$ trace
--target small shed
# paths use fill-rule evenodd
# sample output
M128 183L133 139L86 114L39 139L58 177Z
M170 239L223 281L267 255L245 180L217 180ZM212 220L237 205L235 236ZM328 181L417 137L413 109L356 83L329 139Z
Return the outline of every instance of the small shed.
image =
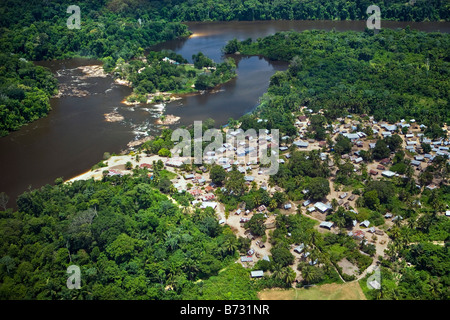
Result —
M329 221L325 221L321 222L319 226L323 228L331 229L333 227L334 223Z
M254 278L259 278L263 277L263 272L264 274L263 270L257 270L255 271L251 271L251 277Z

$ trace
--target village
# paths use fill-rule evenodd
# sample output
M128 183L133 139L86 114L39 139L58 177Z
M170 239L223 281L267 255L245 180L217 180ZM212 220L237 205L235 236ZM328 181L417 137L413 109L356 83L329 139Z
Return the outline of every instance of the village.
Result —
M265 189L270 195L277 191L284 191L279 187L270 185L266 167L260 165L258 159L249 161L249 156L254 154L248 141L235 146L225 142L219 150L207 152L204 157L205 164L185 170L184 162L192 160L175 155L165 157L134 151L127 155L114 156L109 159L106 167L87 172L70 180L85 179L101 179L106 171L108 175L122 175L131 173L124 167L127 162L134 168L146 168L152 173L153 164L161 159L165 170L174 173L174 178L170 180L178 193L187 192L193 196L192 205L202 208L210 207L215 209L219 223L228 225L237 236L251 239L250 250L236 261L251 270L260 259L270 261L270 233L276 228L275 215L263 204L252 210L246 209L244 204L229 213L216 197L218 186L211 181L209 170L213 162L230 172L235 165L242 174L248 186ZM449 138L432 140L424 137L423 131L425 126L412 120L395 123L377 122L371 117L364 116L357 119L350 115L344 118L338 118L328 131L334 141L341 134L352 141L351 152L341 155L341 161L350 161L354 166L354 171L359 172L364 165L372 179L391 179L403 176L389 169L392 164L393 153L388 157L370 162L365 161L359 154L362 150L374 149L377 139L396 134L404 140L402 146L414 169L415 178L429 166L437 156L449 157ZM326 221L327 214L333 210L332 202L336 200L338 205L357 214L356 202L359 196L348 191L337 190L334 186L336 167L326 142L305 138L313 111L301 106L295 125L298 131L298 137L281 137L279 163L289 162L291 148L303 151L319 150L321 160L327 163L332 173L329 179L330 193L321 201L288 201L280 207L278 213L290 215L299 213L317 221L317 231L338 233L340 230L330 221ZM376 247L375 257L384 256L389 240L386 231L393 225L395 220L403 218L388 212L384 214L385 224L376 227L367 220L360 221L354 220L352 228L345 231L356 241L371 243ZM312 266L321 262L316 259L312 260L307 246L303 243L293 244L290 250L296 259L293 268L296 273L296 282L302 279L301 273L296 267L299 262L306 261ZM262 237L253 235L245 226L252 216L259 213L263 214L265 218L266 236ZM365 270L360 270L345 259L339 263L343 272L361 279L368 272L373 271L377 264L377 259ZM417 184L418 188L434 189L439 187L440 181L434 179L431 183L423 186ZM370 127L374 133L369 137L366 133L357 130L361 125ZM258 278L264 275L263 270L252 270L251 277ZM431 151L425 153L421 147L422 142L431 145ZM257 142L264 143L272 143L270 137ZM225 128L226 134L236 134ZM302 190L305 195L309 190ZM446 215L450 216L448 209Z

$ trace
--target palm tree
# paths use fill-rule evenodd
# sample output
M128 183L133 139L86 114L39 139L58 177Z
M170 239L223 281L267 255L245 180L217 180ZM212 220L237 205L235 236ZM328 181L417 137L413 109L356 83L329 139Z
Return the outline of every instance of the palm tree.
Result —
M307 266L302 269L302 275L304 280L309 284L314 283L317 279L317 275L318 277L316 270L315 270L316 268L311 266Z
M282 278L286 285L291 285L294 281L296 277L296 274L294 270L291 269L293 268L287 267L286 267L282 269Z
M223 246L227 253L229 254L233 254L237 249L237 247L234 241L226 240L228 241L225 241Z
M342 233L346 222L344 217L342 216L340 216L335 219L336 226L339 228L339 233Z
M171 184L169 188L169 193L172 194L176 193L177 191L176 187L172 184Z
M273 273L272 272L272 277L276 279L281 279L282 277L282 269L278 264L276 265L275 265Z

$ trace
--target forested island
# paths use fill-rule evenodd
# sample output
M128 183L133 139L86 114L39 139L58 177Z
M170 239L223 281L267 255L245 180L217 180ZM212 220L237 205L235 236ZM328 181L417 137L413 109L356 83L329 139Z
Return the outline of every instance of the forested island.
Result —
M220 63L216 63L200 52L192 56L193 64L188 64L187 60L176 53L163 50L159 52L152 51L147 55L141 59L134 59L127 63L120 57L116 64L110 59L105 59L104 70L113 74L115 78L129 83L133 88L133 94L128 97L126 101L132 103L136 102L147 103L165 101L165 94L182 94L196 92L213 88L230 80L236 76L235 69L236 68L234 60L230 58Z
M229 55L258 56L289 62L288 70L276 72L255 110L218 128L223 138L248 129L280 130L280 152L278 173L267 175L265 164L233 160L212 164L208 160L223 157L220 151L209 152L203 164L184 164L174 151L171 128L124 155L111 155L105 151L104 158L88 172L65 182L62 177L38 189L29 189L17 198L17 209L7 208L8 196L0 190L0 299L30 300L202 300L253 300L274 294L270 289L282 289L290 299L310 298L309 293L331 284L336 291L351 287L353 294L346 299L398 300L448 300L450 296L450 237L449 88L449 34L406 29L352 32L321 31L281 32L263 38L242 40L231 39L223 49L224 61L217 63L200 52L192 57L192 65L182 56L170 51L144 51L154 43L191 35L183 21L298 19L367 19L366 6L380 4L386 19L414 21L448 20L449 4L445 1L321 1L250 0L146 1L132 0L88 1L80 3L83 14L81 29L68 29L66 25L68 1L31 1L25 11L22 2L7 0L0 6L0 136L49 113L49 98L57 91L57 82L49 71L30 61L82 57L102 59L104 71L134 87L128 102L147 102L150 96L165 92L179 94L212 88L235 77L236 64ZM83 277L80 290L67 288L67 266L79 266ZM236 155L250 144L236 146L224 144L221 148ZM202 132L217 127L211 118L203 123ZM187 127L193 140L195 129Z

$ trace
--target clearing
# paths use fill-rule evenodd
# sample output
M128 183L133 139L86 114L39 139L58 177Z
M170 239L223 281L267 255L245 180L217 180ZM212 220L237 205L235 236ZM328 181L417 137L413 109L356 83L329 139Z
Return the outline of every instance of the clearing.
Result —
M264 290L258 293L258 298L262 300L366 300L366 299L358 281L339 284L327 284L305 288L284 290L282 289L272 289Z

